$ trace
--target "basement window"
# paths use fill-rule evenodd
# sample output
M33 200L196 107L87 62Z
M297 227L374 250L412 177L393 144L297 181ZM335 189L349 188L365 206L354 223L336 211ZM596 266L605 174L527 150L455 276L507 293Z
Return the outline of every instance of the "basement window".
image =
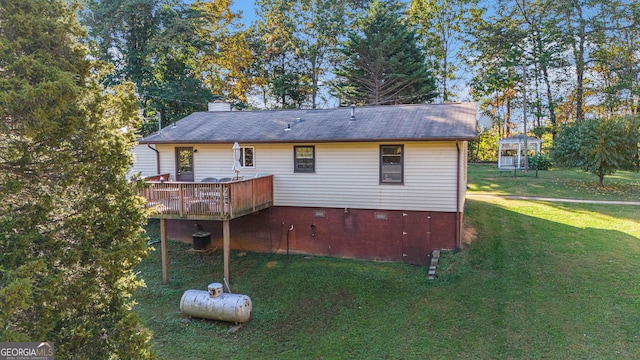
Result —
M380 184L403 184L403 158L404 156L403 145L380 145Z

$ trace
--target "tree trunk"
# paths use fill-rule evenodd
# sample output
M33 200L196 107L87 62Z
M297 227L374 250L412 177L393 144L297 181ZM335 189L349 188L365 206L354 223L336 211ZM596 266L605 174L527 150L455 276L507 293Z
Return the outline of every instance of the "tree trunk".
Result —
M506 135L507 137L511 135L511 99L507 97L506 106L507 108L505 116L505 129Z
M575 63L576 83L576 122L581 122L583 119L584 83L585 59L584 61L586 36L586 25L583 16L581 6L575 6L574 9L578 17L578 34L576 34L577 40L577 45L575 40L571 43L572 45ZM571 14L567 12L567 23L571 24Z
M599 186L603 188L605 187L604 184L604 174L600 173L598 174L599 180Z
M444 56L443 61L443 67L441 75L442 76L443 86L443 95L442 102L444 103L448 103L447 83L448 65L449 67L446 48L447 47L445 39L443 46L444 50L443 52ZM444 35L443 38L445 38Z
M317 107L317 101L316 103L318 88L318 73L317 62L315 57L314 56L311 60L312 83L311 95L312 99L312 109L316 109Z
M312 109L316 109L317 108L316 97L317 99L318 83L317 74L314 73L312 80Z
M548 69L545 65L542 68L545 85L546 87L546 93L548 105L549 113L549 118L551 123L552 137L555 139L557 132L557 120L555 112L555 102L553 99L550 80L549 78Z

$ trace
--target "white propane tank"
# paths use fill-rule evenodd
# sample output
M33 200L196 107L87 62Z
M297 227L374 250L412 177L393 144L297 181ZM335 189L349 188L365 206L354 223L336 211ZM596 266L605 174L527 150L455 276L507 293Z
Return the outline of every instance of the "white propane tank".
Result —
M252 308L252 304L251 300L248 296L244 295L228 293L222 293L222 283L213 283L208 286L208 291L196 290L188 290L184 292L180 302L180 309L182 314L194 317L204 318L223 321L242 323L246 322L250 319Z

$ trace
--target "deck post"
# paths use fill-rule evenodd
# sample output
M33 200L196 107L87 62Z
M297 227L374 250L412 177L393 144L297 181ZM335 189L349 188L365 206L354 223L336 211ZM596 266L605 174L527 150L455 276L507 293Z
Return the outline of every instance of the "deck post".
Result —
M162 218L160 221L161 246L162 276L162 280L164 284L168 284L168 250L166 226L166 219Z
M230 232L229 219L224 219L223 222L223 255L224 277L225 281L230 284L229 272L230 250Z

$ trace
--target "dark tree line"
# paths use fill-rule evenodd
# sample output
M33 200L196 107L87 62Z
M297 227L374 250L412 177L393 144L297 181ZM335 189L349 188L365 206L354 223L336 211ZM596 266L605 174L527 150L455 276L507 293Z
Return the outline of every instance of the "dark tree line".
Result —
M219 98L232 102L235 107L300 108L335 106L337 96L345 103L384 104L430 101L434 96L434 76L414 28L406 18L403 3L388 1L284 0L256 2L257 20L251 24L243 24L241 15L231 11L231 1L197 1L189 5L169 0L91 0L81 15L82 22L88 27L91 48L95 57L112 64L115 70L109 79L109 85L131 80L135 85L147 122L148 131L155 129L158 116L165 126L191 112L206 109L206 102ZM385 85L371 88L371 82Z
M638 113L640 90L638 3L628 0L533 1L515 0L496 2L473 0L413 0L407 3L391 0L364 1L300 0L255 1L257 20L250 24L243 23L242 15L231 11L231 0L210 2L200 0L190 4L169 0L91 0L82 15L83 23L88 26L95 56L113 64L116 70L111 81L129 80L135 83L145 116L155 123L158 113L167 124L190 112L205 109L207 101L218 98L232 102L236 107L311 108L350 103L399 103L404 102L477 100L505 135L521 126L523 107L531 114L529 128L546 128L555 133L560 124L595 117ZM390 91L381 95L383 82ZM393 89L392 83L399 84L404 90ZM391 20L381 20L384 12ZM529 94L525 105L523 94Z

